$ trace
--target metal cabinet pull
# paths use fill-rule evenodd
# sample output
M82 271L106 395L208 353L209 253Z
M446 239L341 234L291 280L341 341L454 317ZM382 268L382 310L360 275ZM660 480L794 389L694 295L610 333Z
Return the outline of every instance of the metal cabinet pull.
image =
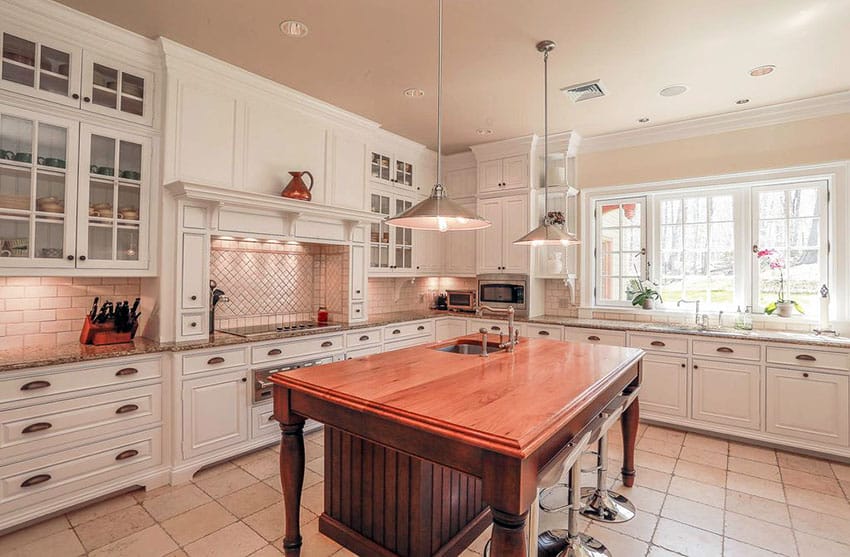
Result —
M125 368L118 370L115 374L115 376L127 376L136 374L140 371L136 368L128 367L129 368Z
M600 337L599 337L595 335L592 335L587 337L587 340L596 342L601 340Z
M276 349L272 349L267 352L267 355L270 356L280 355L282 353L281 349L274 348Z
M40 389L50 387L51 383L47 381L43 380L38 380L36 381L32 381L27 383L20 387L20 391L28 391Z
M23 481L19 486L23 488L34 486L45 482L51 480L52 476L48 474L38 474L40 475L33 476Z
M685 369L686 365L685 363L681 363L680 365L683 369L684 367Z
M735 351L731 348L727 347L723 346L725 347L719 347L715 350L718 352L723 353L732 353Z
M417 327L417 330L421 331L426 329L424 325L421 325Z
M333 342L331 341L326 341L321 344L321 347L325 348L328 347L333 346Z
M809 377L809 373L804 373L802 374L804 378L808 378Z
M661 347L665 347L666 345L664 342L660 341L653 341L649 344L651 344L651 346Z
M816 361L816 357L806 354L801 354L796 356L797 361L798 360L805 361L809 361L813 362Z
M30 425L24 428L21 433L25 434L32 433L46 430L51 428L52 424L48 422L39 422Z
M139 409L139 406L135 404L127 404L119 407L115 412L117 414L123 414L135 411Z
M539 332L538 330L538 335L549 336L550 334L551 333L545 330L540 330Z
M133 449L123 451L117 455L114 460L119 461L131 458L137 456L140 451Z
M212 365L224 363L225 359L222 357L217 357L210 358L207 362L208 365Z
M275 421L275 419L274 415L270 415L267 421L270 422Z
M693 369L698 369L698 365L694 364L693 367Z
M359 337L359 341L363 342L368 340L371 338L367 335L363 335Z
M399 334L401 333L400 329L396 329L392 331L392 334Z
M496 325L492 326L491 325L491 330L496 331L501 331L501 328L498 326L494 326Z

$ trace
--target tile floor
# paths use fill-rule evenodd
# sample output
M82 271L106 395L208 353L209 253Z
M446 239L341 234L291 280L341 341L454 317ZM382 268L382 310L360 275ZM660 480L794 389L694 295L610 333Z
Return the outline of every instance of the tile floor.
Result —
M780 555L792 557L850 557L850 465L826 461L659 427L641 425L637 449L638 474L636 487L626 489L618 479L619 462L612 460L608 468L613 488L632 499L638 510L637 516L626 524L604 525L582 521L583 529L606 544L614 557L758 557ZM276 446L201 471L186 485L126 493L0 537L0 555L7 557L135 556L232 557L281 555L283 528ZM322 510L323 441L320 434L311 434L306 441L307 460L302 511L303 557L347 556L353 554L319 533L317 516ZM565 528L564 515L541 515L541 526ZM477 557L490 534L485 533L464 552L464 557ZM621 440L615 428L610 437L612 458L620 454ZM591 484L591 474L584 483Z

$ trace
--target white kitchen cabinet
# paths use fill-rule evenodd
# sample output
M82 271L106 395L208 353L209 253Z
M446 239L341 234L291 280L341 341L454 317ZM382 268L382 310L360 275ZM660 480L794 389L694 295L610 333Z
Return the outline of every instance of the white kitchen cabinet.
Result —
M390 226L383 222L371 223L370 234L370 261L369 274L381 276L413 276L416 271L414 267L414 230ZM389 192L373 191L370 196L371 200L370 210L385 217L393 216L410 208L414 202L412 198L397 195Z
M528 189L530 185L529 177L530 173L529 162L529 155L525 154L480 162L478 166L478 193L493 193L508 190Z
M379 343L379 345L369 346L361 348L355 348L346 350L345 357L346 360L382 353L383 351L382 347Z
M768 367L766 374L766 428L768 432L790 438L845 447L848 445L848 429L850 418L848 414L848 376L844 374L819 372L802 369L794 370Z
M757 430L761 428L762 407L761 402L761 368L757 365L705 360L694 360L692 364L693 390L693 399L692 418L696 420L733 426L748 429Z
M443 268L443 274L450 276L474 276L476 272L476 249L477 235L476 231L453 231L442 234ZM475 213L476 207L474 200L460 204Z
M351 289L350 298L354 301L362 301L366 295L366 286L367 282L365 265L366 261L365 246L357 244L353 244L350 249L351 277Z
M477 193L477 182L478 174L476 168L464 168L445 172L443 183L447 193L452 200L460 202L462 198L473 198Z
M417 186L422 186L415 183L414 161L412 156L398 153L392 153L382 148L373 148L370 152L370 160L369 173L371 180L385 185L398 186L411 191L415 191Z
M688 416L688 358L665 356L648 353L643 360L643 377L640 395L641 408L648 413L653 413L684 417Z
M477 268L479 274L490 273L506 273L529 274L529 246L516 246L512 242L529 232L528 195L521 195L479 200L478 214L491 222L491 226L478 232L477 243Z
M183 309L203 309L206 305L206 294L203 283L202 274L192 271L203 268L205 250L208 250L205 234L183 233L182 258L181 305Z
M440 342L449 339L466 335L467 333L467 319L463 318L454 318L449 317L437 319L435 325L436 337L436 342Z
M415 271L419 274L437 274L441 272L443 267L443 251L444 241L446 237L457 232L446 232L415 230L413 233L413 240L415 247L414 257Z
M82 48L57 40L32 34L16 27L12 29L12 21L8 20L0 24L0 50L2 50L2 71L0 75L0 88L73 107L80 107L80 93L82 61Z
M563 340L564 328L558 325L542 325L529 323L525 325L525 334L523 335L530 339L535 338L542 338L554 340Z
M564 332L564 340L572 342L584 342L596 344L615 346L626 346L626 335L623 331L604 330L588 328L570 327L565 327Z
M154 73L90 51L83 51L82 102L81 106L84 110L151 126L153 121Z
M183 381L182 386L182 440L183 458L187 459L208 453L247 441L249 436L248 411L247 370L236 371Z
M361 138L337 130L332 133L332 151L331 172L327 202L333 206L362 210L366 210L367 191L366 170L365 166L366 156L366 144Z

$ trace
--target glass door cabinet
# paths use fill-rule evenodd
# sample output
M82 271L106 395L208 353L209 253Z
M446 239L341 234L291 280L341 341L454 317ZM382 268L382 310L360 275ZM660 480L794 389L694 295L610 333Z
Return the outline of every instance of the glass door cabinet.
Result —
M26 36L15 31L10 32L0 27L0 87L9 90L76 107L80 106L79 94L81 49L51 39L48 44L43 44L34 37Z

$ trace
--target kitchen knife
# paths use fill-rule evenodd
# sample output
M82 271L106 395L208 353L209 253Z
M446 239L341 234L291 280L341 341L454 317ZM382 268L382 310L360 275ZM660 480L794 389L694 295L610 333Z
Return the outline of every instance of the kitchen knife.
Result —
M140 303L140 298L136 298L132 307L130 314L131 317L135 315Z
M90 321L94 321L95 317L97 316L99 297L95 297L93 303L92 308L89 315L90 317Z
M95 320L96 323L102 323L106 321L106 318L108 306L109 302L105 302L101 307L99 312Z

